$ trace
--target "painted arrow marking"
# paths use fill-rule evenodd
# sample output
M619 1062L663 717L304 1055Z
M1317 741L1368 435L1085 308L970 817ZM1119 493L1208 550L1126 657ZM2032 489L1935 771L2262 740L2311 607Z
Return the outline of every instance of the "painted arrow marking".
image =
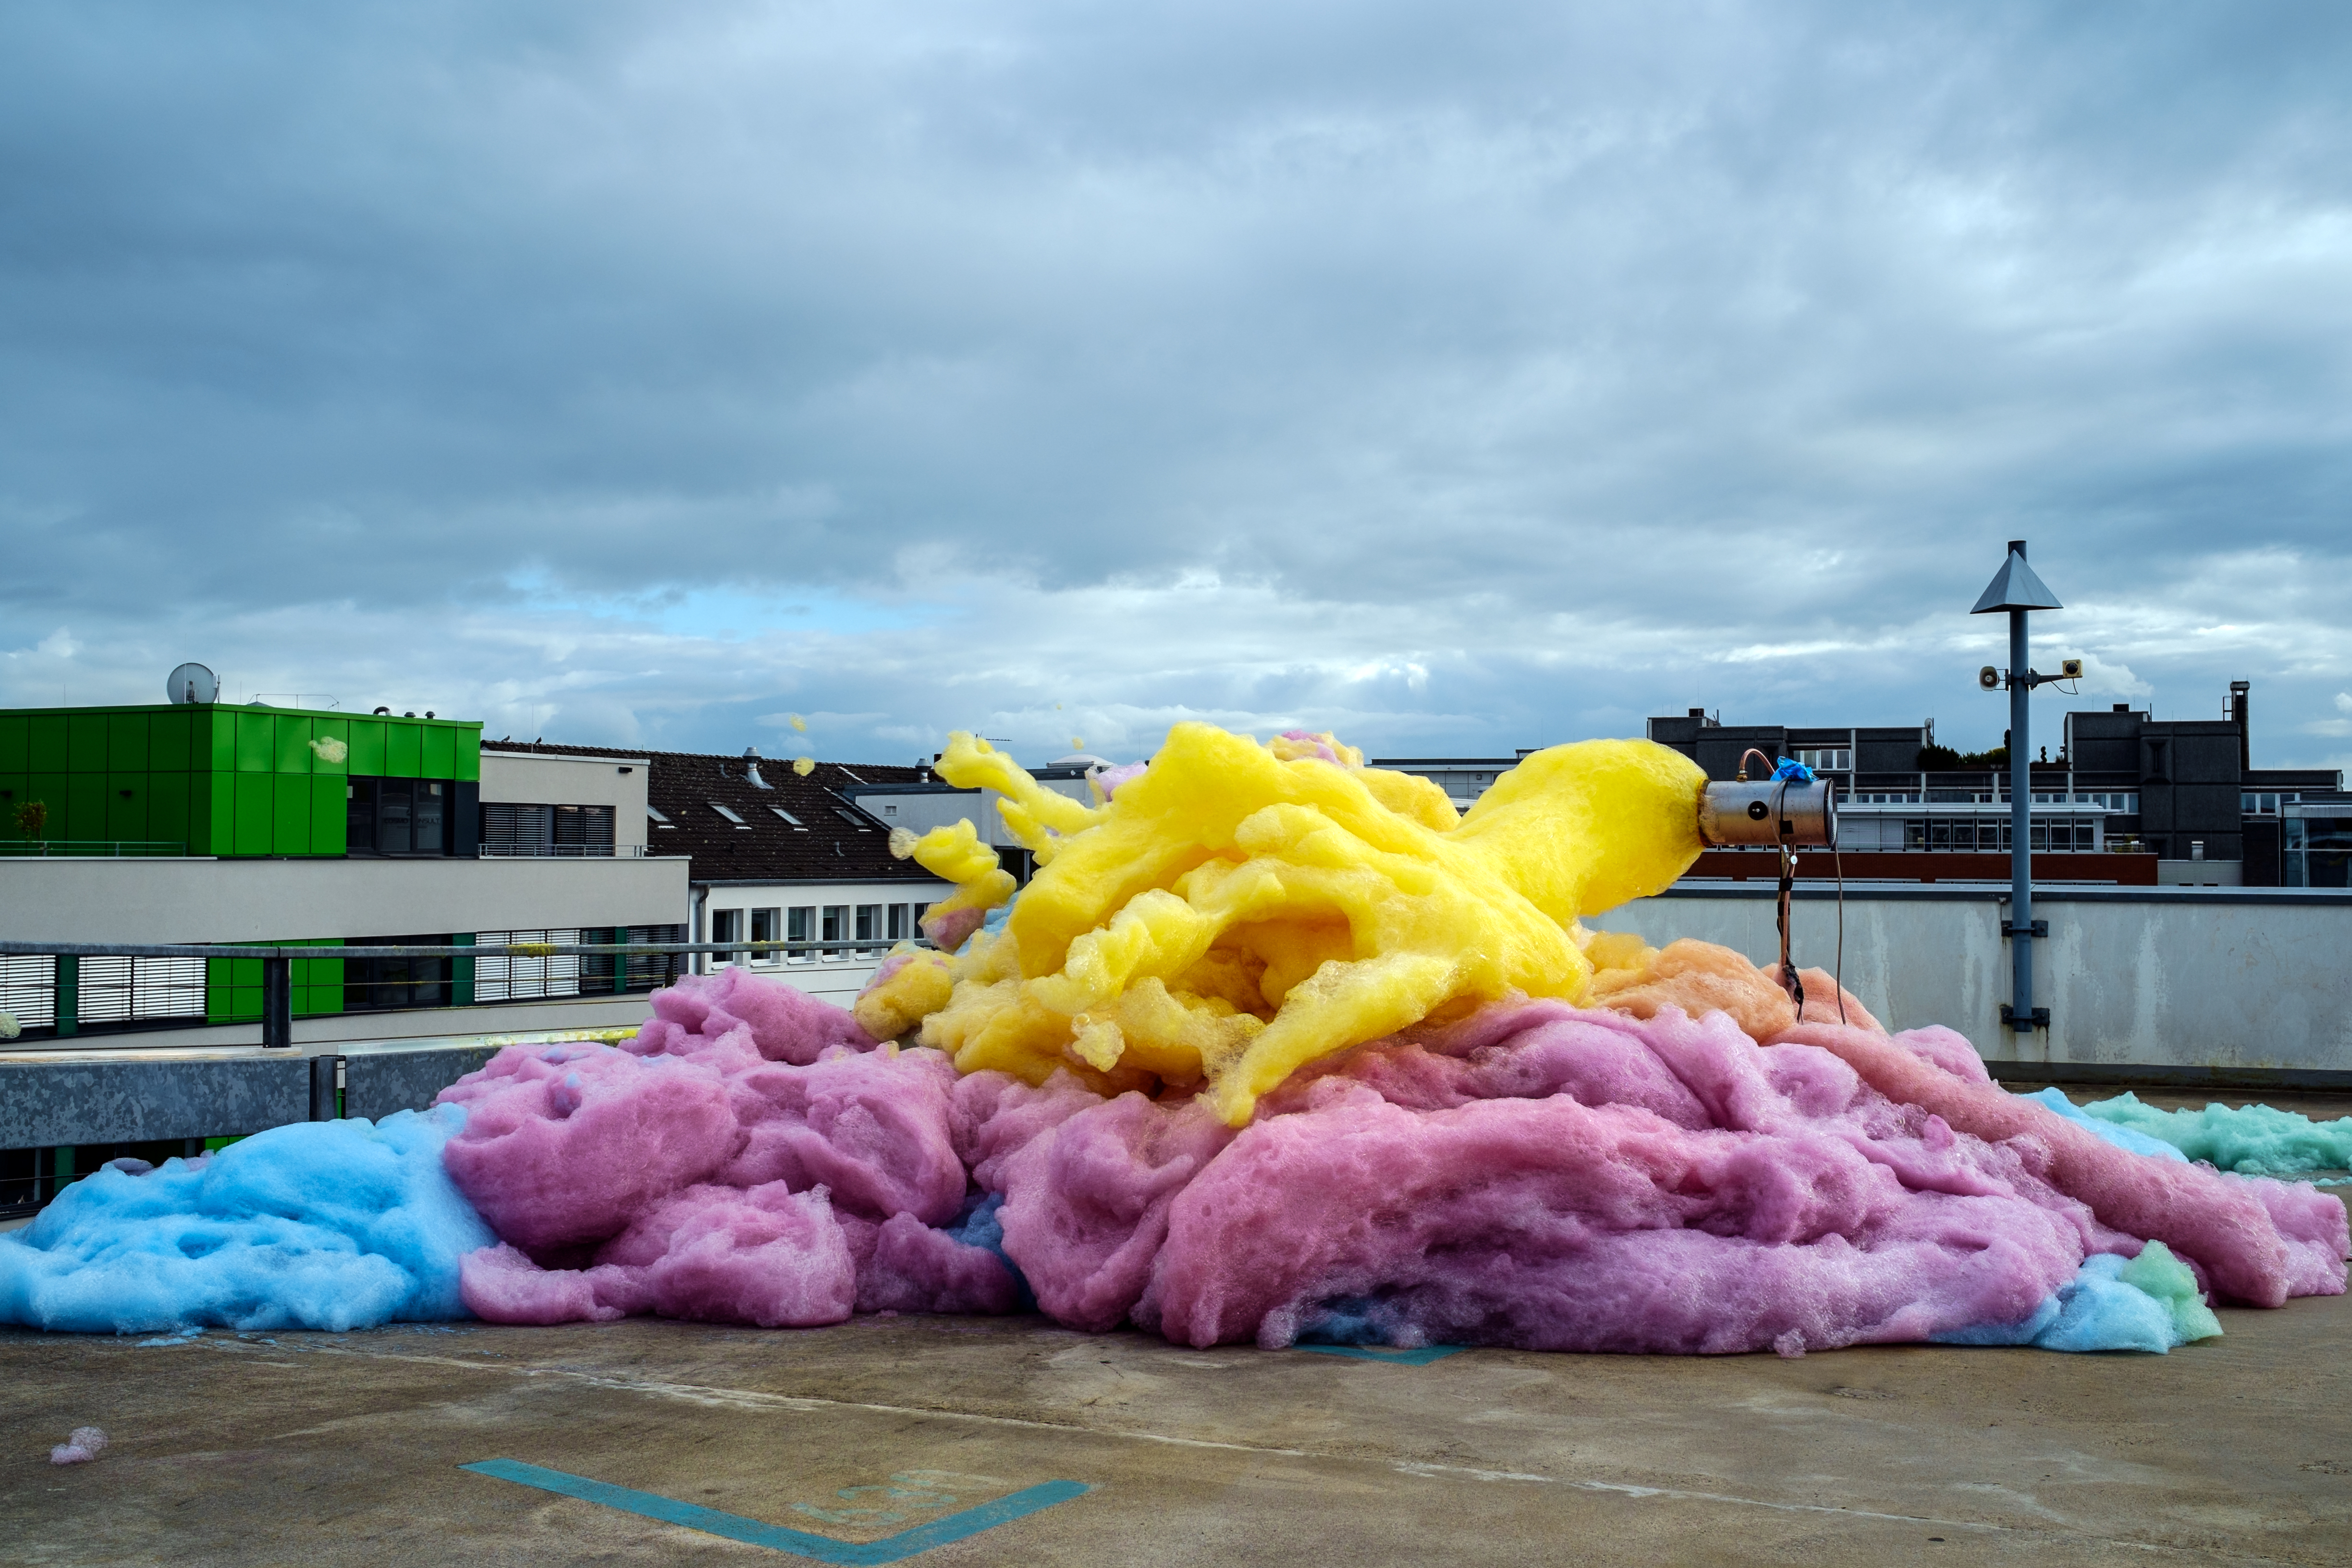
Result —
M938 1546L961 1540L1087 1492L1089 1486L1067 1480L1048 1481L870 1542L846 1542L503 1458L465 1464L460 1468L708 1533L829 1563L861 1565L892 1563Z
M1401 1364L1421 1366L1471 1348L1459 1345L1436 1345L1401 1350L1360 1346L1295 1343L1291 1348L1298 1351Z

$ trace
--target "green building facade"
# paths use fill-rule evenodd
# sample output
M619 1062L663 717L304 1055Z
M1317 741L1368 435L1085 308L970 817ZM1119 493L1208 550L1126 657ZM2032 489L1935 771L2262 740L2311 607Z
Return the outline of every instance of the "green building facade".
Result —
M431 788L436 821L449 821L443 853L470 853L472 805L480 775L479 722L218 704L0 710L0 853L131 854L227 857L341 857L351 851L351 824L373 837L376 801ZM47 819L37 837L22 825L23 806L44 805Z

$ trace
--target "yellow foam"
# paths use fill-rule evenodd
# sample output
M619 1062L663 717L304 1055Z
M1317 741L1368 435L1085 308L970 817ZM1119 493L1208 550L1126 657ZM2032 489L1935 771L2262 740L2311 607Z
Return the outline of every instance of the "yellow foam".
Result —
M1372 767L1328 737L1280 738L1271 746L1201 723L1178 724L1147 770L1091 807L1047 790L984 742L957 735L936 768L950 784L998 790L1006 826L1042 862L998 934L978 933L952 962L953 987L939 1005L939 975L907 968L904 997L877 986L876 1016L921 1017L921 1043L951 1051L961 1071L1000 1068L1035 1083L1066 1067L1107 1090L1207 1082L1218 1114L1239 1126L1262 1096L1303 1064L1436 1016L1450 1016L1513 993L1587 1001L1592 972L1576 921L1669 886L1697 856L1696 802L1705 776L1688 759L1646 742L1591 741L1532 753L1459 817L1434 784ZM947 904L976 912L1001 903L1012 882L969 823L924 836L914 855L960 890ZM1635 956L1605 952L1610 968Z

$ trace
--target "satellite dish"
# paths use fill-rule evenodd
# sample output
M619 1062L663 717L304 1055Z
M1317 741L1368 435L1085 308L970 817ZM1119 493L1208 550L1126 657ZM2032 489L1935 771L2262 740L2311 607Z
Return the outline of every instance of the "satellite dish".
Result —
M216 700L218 692L217 680L210 669L199 663L188 662L176 667L167 678L166 688L168 700L174 704L210 704Z

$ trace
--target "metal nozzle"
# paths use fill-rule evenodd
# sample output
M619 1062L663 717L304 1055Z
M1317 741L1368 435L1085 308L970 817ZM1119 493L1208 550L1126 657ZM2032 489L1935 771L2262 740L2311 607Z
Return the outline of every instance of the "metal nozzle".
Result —
M1718 847L1833 847L1837 840L1833 784L1825 779L1808 781L1709 782L1698 803L1698 828L1706 845Z

